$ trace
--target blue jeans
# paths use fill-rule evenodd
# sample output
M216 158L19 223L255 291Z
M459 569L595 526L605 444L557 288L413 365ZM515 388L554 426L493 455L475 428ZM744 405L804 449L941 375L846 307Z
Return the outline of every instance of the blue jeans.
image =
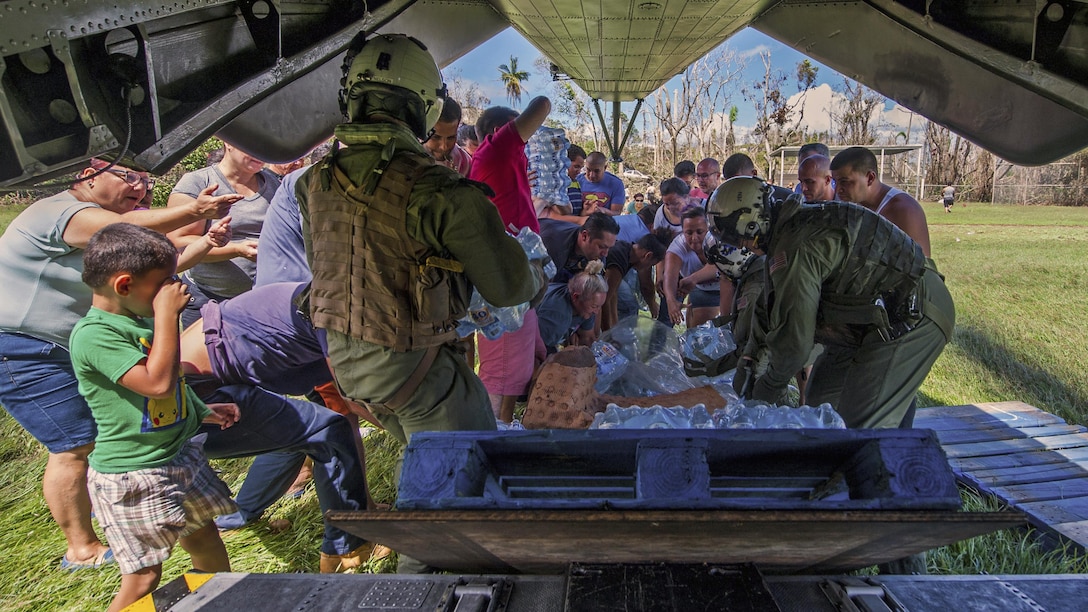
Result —
M209 433L204 450L210 459L244 457L277 451L291 453L303 453L313 458L315 488L322 513L332 510L365 510L367 505L366 479L356 448L351 424L343 416L310 402L284 397L251 385L228 385L200 395L206 403L236 403L241 411L241 419L230 428L222 431L217 425L203 425L199 431ZM347 554L362 545L365 541L326 523L321 551L331 555ZM280 495L291 483L281 484L274 482L270 486L281 486ZM280 474L280 483L287 477Z
M88 405L80 394L68 351L55 343L18 333L0 332L0 403L11 416L53 454L64 452L95 442L96 426Z
M623 320L627 318L638 314L640 307L635 293L639 291L638 282L637 271L632 268L619 284L617 290L617 312L618 320Z
M243 519L248 523L260 517L262 513L286 493L296 478L306 458L306 454L302 452L271 452L256 456L235 499Z
M192 280L186 275L182 275L182 282L188 287L191 298L190 302L184 308L180 316L181 324L183 329L187 328L201 318L201 308L209 301L214 300L220 303L230 299L206 290Z

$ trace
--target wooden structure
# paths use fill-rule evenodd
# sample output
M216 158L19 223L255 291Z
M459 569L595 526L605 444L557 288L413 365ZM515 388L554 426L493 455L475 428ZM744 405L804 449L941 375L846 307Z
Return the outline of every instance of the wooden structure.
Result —
M1068 424L1061 418L1021 402L1002 402L918 409L915 426L935 430L957 479L983 492L994 495L1027 515L1031 523L1043 533L1073 542L1083 550L1088 548L1088 428Z

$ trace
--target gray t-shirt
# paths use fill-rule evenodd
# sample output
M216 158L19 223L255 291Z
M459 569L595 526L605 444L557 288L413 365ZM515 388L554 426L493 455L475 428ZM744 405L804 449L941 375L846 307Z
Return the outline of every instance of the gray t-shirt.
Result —
M673 242L668 247L667 252L675 254L681 259L680 278L686 277L702 269L706 264L701 261L697 253L688 248L684 235L680 234L674 238ZM697 284L696 287L705 291L714 292L720 291L720 286L717 278ZM703 242L704 252L717 243L712 234L708 232L705 236Z
M198 264L185 273L189 279L205 290L225 298L234 297L252 288L256 277L256 263L243 257L237 257L227 261ZM270 202L280 184L280 180L270 170L264 169L257 175L259 187L256 193L235 203L230 210L232 241L258 240ZM219 184L213 195L223 195L236 193L215 165L182 175L172 193L180 193L196 198L203 189L213 184ZM209 221L205 227L211 226Z
M72 217L80 211L97 205L79 201L70 192L66 191L35 202L14 219L0 238L0 285L5 293L0 302L0 331L21 333L68 348L70 334L76 323L91 309L92 291L81 280L83 250L72 247L63 241L63 234Z

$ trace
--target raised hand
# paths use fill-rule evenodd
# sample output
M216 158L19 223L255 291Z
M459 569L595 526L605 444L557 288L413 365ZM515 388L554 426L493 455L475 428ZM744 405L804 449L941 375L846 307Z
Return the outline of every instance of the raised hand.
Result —
M212 247L221 247L225 246L230 242L232 235L232 231L230 226L231 218L229 215L212 223L205 235Z
M199 217L207 219L215 219L224 217L228 214L232 205L244 197L239 194L229 194L217 196L213 195L218 188L218 184L212 184L202 190L198 196L193 202L194 211Z

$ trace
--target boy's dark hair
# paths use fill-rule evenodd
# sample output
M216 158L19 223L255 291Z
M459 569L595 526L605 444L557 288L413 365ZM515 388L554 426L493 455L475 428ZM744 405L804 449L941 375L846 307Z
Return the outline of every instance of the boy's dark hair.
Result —
M671 233L665 228L658 228L658 229L639 238L635 243L639 247L652 253L655 259L659 261L663 260L669 243L672 239Z
M586 158L587 154L583 148L578 145L572 144L568 146L567 154L569 161L573 161L580 157L582 158Z
M113 275L120 273L128 273L135 277L140 277L154 270L172 269L176 266L178 254L176 248L166 236L155 231L128 223L115 223L103 227L91 237L83 254L83 266L82 281L93 289L105 286Z
M508 107L496 106L487 109L482 112L476 123L476 133L479 140L481 142L496 130L514 119L519 115L518 111Z
M460 122L462 118L462 107L452 98L446 96L443 100L443 107L438 120L440 122L446 123L453 122Z
M462 147L466 145L469 140L479 142L474 125L464 124L458 128L457 137L457 143Z
M590 239L600 239L603 234L607 233L615 235L619 233L620 229L618 224L613 217L601 212L594 212L588 216L582 226L582 230L588 232Z

